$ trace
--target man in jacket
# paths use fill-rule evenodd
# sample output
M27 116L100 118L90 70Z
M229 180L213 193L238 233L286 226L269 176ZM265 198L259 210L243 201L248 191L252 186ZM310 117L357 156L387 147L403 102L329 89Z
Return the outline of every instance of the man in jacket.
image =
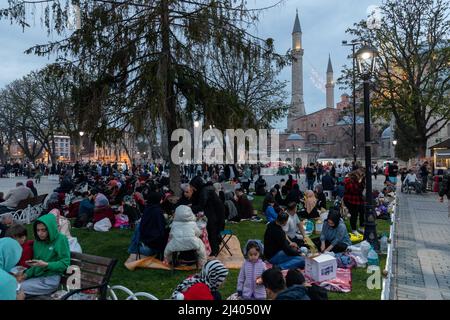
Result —
M66 236L58 232L58 227L56 217L51 214L46 214L38 219L33 226L35 238L33 249L33 260L26 262L31 267L26 270L23 276L19 281L23 281L21 287L27 296L37 296L50 294L57 290L62 276L70 264L70 250L68 240Z
M18 205L20 201L25 200L31 198L35 197L34 196L33 192L28 187L24 186L22 182L17 182L16 187L16 188L9 191L5 197L5 201L0 204L0 214L3 213L13 211Z
M443 199L444 195L446 195L448 200L448 215L450 219L450 170L449 170L446 175L443 176L443 179L439 193L439 201L442 202L443 202L444 198Z
M221 240L220 232L224 230L225 226L225 209L224 205L216 193L213 185L206 185L201 177L197 176L191 180L190 185L193 189L192 209L195 214L202 212L204 213L208 220L207 225L208 238L211 246L211 256L216 256L219 252L219 247Z
M305 260L298 251L298 246L295 242L289 243L286 234L282 228L288 224L289 215L284 212L280 212L275 221L270 222L268 225L264 235L264 255L270 263L282 269L299 268L304 268L305 264Z
M428 178L428 176L430 173L428 169L428 163L426 160L420 168L420 172L422 181L422 192L427 192Z

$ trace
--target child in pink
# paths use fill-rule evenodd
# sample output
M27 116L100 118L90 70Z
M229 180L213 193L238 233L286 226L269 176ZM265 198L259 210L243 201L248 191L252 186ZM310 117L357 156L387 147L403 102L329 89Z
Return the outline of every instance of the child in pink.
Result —
M262 274L266 269L265 264L260 257L263 248L255 241L248 241L246 248L246 259L242 266L239 274L237 288L238 296L245 300L266 300L266 293L264 285L259 281Z

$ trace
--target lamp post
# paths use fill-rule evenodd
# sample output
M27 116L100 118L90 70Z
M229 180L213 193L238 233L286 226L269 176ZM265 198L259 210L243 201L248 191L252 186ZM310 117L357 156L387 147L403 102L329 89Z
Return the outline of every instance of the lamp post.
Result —
M395 150L396 146L398 143L398 141L397 140L393 140L392 145L393 143L393 147L392 158L395 158Z
M368 241L377 252L379 249L379 244L376 229L376 214L374 208L372 189L372 182L371 167L372 163L371 158L371 148L370 117L370 94L369 90L370 80L373 75L375 68L375 63L377 52L374 48L364 45L357 51L356 55L358 62L358 71L362 78L364 83L364 119L365 141L365 168L366 190L365 221L365 226L364 239Z
M345 40L341 42L343 46L351 46L352 48L352 57L353 63L352 76L353 80L352 87L353 91L352 95L353 99L353 125L352 129L353 145L352 150L353 148L353 153L354 163L356 164L357 160L357 156L356 145L357 147L356 138L356 63L355 48L356 46L362 44L353 40L350 44Z
M80 150L78 154L80 156L81 154L81 162L82 160L81 148L82 146L82 137L83 137L85 133L82 131L79 132L80 138L80 144L79 148Z

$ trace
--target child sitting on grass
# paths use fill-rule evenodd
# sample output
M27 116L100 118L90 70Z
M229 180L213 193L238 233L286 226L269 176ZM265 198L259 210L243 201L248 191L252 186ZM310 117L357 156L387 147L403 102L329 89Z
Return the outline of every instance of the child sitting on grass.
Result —
M273 197L271 197L268 201L268 206L265 211L265 215L268 222L269 223L275 221L277 218L277 214L274 208L275 204L275 201Z

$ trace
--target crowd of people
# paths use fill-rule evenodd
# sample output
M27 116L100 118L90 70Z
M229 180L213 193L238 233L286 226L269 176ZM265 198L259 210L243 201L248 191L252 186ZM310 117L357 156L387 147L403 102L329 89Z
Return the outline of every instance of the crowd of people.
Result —
M77 163L61 167L59 187L47 197L41 217L33 223L34 240L28 240L26 228L13 222L11 213L21 200L37 196L37 192L31 179L25 187L21 182L3 198L0 193L0 213L4 213L0 222L0 299L21 299L31 296L46 295L55 291L70 262L70 253L73 249L70 232L71 224L68 219L74 219L73 228L94 228L99 222L107 220L111 226L133 229L128 252L140 256L155 256L165 263L171 264L174 252L181 252L183 260L195 260L201 269L200 273L184 280L173 292L172 299L221 299L219 291L229 273L218 257L221 241L226 222L237 223L244 220L260 221L251 200L250 185L254 183L254 195L265 195L262 208L267 224L263 239L249 241L244 249L245 260L240 271L236 291L239 299L315 299L300 270L305 268L304 249L310 248L303 220L319 218L327 209L327 191L333 197L341 199L349 211L352 233L359 234L364 228L364 208L365 170L356 164L322 167L312 163L305 169L307 189L302 191L298 180L292 174L269 189L262 175L258 175L258 166L182 166L181 196L171 189L167 166L152 164L141 166L126 166ZM347 229L338 208L330 208L320 236L313 242L319 252L345 252L351 243ZM396 161L387 170L387 185L394 185L399 171ZM10 273L15 265L27 268L25 272ZM286 276L282 276L282 270L289 270ZM448 194L448 186L441 194ZM413 181L410 174L406 181Z

